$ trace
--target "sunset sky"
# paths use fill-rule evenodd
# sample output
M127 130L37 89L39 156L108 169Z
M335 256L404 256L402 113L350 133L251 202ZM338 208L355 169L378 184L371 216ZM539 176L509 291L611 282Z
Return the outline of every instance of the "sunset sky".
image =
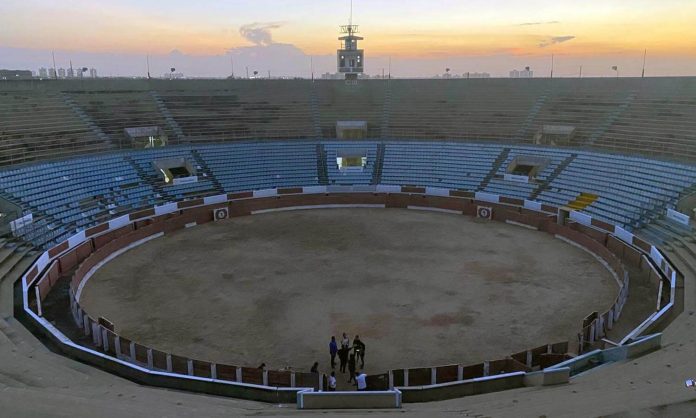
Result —
M401 0L354 0L354 23L361 25L368 73L376 74L391 61L394 76L432 76L451 66L453 72L486 71L496 76L505 76L509 70L529 65L542 77L550 71L550 55L555 54L558 76L574 76L582 64L587 76L612 76L611 65L618 65L623 75L639 75L644 48L648 50L648 75L696 75L696 1L692 0L523 0L433 0L428 2ZM0 4L0 68L37 68L50 65L50 51L55 49L59 68L71 59L79 66L97 67L102 75L137 75L142 73L144 55L151 53L154 69L158 74L175 65L190 76L226 76L231 70L230 56L240 72L246 66L280 75L308 76L310 56L314 58L316 72L333 71L339 25L348 22L349 0L257 0L253 1L173 0L162 1L2 0Z

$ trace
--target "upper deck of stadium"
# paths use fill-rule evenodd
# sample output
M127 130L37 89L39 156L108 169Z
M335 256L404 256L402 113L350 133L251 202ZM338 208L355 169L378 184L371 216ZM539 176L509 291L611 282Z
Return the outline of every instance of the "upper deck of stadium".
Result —
M540 143L543 131L558 126L575 131L561 145L693 162L696 157L696 77L666 77L662 78L413 79L362 80L355 85L347 85L344 81L312 80L163 80L159 79L35 80L0 82L0 166L132 147L123 131L128 127L156 126L166 134L170 145L243 140L336 138L336 121L366 121L368 139L398 139L488 141L528 144Z

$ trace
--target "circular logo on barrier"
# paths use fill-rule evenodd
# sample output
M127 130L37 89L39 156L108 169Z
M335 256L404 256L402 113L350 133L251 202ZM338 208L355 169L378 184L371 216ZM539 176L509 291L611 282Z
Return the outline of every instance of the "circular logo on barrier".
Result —
M488 207L478 207L477 215L479 218L490 219L492 218L492 209Z
M214 210L214 218L216 221L223 220L228 218L228 209L226 208L219 208Z

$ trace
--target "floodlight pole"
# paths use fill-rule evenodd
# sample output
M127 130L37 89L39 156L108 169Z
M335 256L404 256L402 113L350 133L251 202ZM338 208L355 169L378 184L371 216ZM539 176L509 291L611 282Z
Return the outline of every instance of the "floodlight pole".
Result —
M551 59L551 71L550 78L553 79L554 65L554 54L552 54Z
M645 69L646 61L647 49L644 50L643 64L642 69L641 78L644 78L645 76Z

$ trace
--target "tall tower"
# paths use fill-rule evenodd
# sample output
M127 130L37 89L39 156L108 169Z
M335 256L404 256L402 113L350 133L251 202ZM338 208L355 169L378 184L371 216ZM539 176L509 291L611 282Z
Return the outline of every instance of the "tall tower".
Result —
M352 0L351 2L351 11L349 24L340 27L340 32L342 36L338 38L341 43L341 48L337 52L337 64L339 73L345 73L345 80L357 80L359 74L363 73L364 67L364 51L358 48L358 41L365 39L356 35L359 31L358 25L353 25L352 20Z

